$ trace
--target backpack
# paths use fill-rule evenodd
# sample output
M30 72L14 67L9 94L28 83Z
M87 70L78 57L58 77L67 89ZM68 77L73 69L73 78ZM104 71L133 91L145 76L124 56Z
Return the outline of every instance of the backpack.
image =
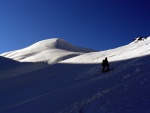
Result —
M102 61L102 66L105 66L105 60Z

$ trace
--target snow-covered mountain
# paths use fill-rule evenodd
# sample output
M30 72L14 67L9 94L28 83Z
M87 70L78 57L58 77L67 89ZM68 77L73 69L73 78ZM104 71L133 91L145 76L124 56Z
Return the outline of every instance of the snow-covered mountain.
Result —
M117 48L104 51L100 52L87 53L73 58L67 59L61 62L64 63L101 63L102 60L106 57L108 58L110 62L114 62L117 61L130 59L138 57L145 56L150 54L150 37L146 38L143 38L140 40L139 41L140 37L139 37L134 40L134 41L127 45L123 46Z
M53 38L51 39L43 40L32 45L26 48L19 50L14 50L16 51L7 52L0 55L2 56L13 59L18 61L25 62L48 62L50 64L56 63L65 59L80 55L84 53L91 52L95 50L83 48L72 45L71 44L67 42L62 39L57 38Z
M99 52L91 52L87 53L83 53L83 50L79 51L72 49L67 45L65 48L59 46L56 47L57 44L52 43L50 48L49 45L47 49L51 48L56 49L68 51L66 53L68 56L68 52L81 52L82 54L75 57L68 57L67 59L53 65L46 66L42 68L34 68L44 64L34 63L32 67L32 63L20 62L14 61L8 58L0 57L0 64L6 66L0 70L0 113L150 113L150 107L149 109L150 101L150 36L146 39L142 39L136 38L134 41L127 45L113 49L108 50ZM109 72L105 73L101 73L101 61L107 56L110 64L110 68L113 68L113 70ZM20 53L20 52L9 55L14 52L9 52L2 55L4 56L11 57ZM32 70L28 71L31 67L32 68L36 69L33 72ZM33 48L29 50L32 54L34 50ZM44 43L41 49L43 48L47 48ZM39 50L35 49L39 54L40 48ZM36 44L29 47L35 47ZM28 68L26 71L24 67ZM22 51L28 51L27 49ZM61 58L62 54L59 54ZM18 59L22 61L24 60Z

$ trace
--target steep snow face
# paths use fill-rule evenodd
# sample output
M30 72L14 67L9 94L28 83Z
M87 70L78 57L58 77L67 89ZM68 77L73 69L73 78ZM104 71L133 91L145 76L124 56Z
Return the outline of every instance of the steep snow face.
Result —
M1 54L2 56L16 60L23 62L43 62L43 61L47 62L51 64L51 63L55 63L65 59L73 57L87 52L91 52L95 50L93 50L84 48L77 47L70 44L62 39L56 38L52 38L54 39L49 39L38 42L26 48L19 50L9 52Z
M113 49L108 50L99 52L88 53L72 58L62 61L62 63L101 63L102 60L106 57L110 60L108 61L112 61L112 62L116 61L129 59L143 56L148 55L150 54L150 37L148 37L148 38L140 40L138 40L138 37L136 40L129 44L124 46Z

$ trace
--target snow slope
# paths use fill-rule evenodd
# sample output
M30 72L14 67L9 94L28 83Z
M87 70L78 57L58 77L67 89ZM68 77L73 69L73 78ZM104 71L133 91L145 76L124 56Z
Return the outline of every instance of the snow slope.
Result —
M141 41L133 42L128 45L114 49L100 52L88 53L69 59L57 64L48 66L42 69L37 70L9 78L10 77L3 79L0 73L0 109L0 113L150 113L150 107L149 109L150 101L150 54L149 50L150 46L150 38L145 39L147 40ZM107 73L101 73L101 68L100 66L101 60L107 56L110 62L110 66L115 69ZM16 65L16 62L11 65ZM10 68L6 66L5 69ZM5 60L9 62L6 58ZM4 58L2 57L0 60Z
M0 80L11 78L17 76L19 76L21 74L28 73L36 70L41 69L45 67L50 66L46 63L42 62L32 63L22 62L22 63L11 59L0 56L0 66L1 64L0 71Z
M134 41L127 45L113 49L108 50L99 52L87 53L73 58L67 59L64 61L61 62L64 63L101 63L102 60L106 57L112 62L117 61L129 59L143 56L148 55L150 54L150 37L147 38L142 40L143 41L138 41L138 38Z
M89 52L95 51L94 50L83 48L82 48L75 46L72 45L62 39L57 38L53 38L51 39L43 40L32 45L26 48L19 50L14 50L16 51L7 52L0 55L2 56L13 59L18 61L25 62L48 62L50 64L56 63L62 60L76 56L77 56L84 53Z

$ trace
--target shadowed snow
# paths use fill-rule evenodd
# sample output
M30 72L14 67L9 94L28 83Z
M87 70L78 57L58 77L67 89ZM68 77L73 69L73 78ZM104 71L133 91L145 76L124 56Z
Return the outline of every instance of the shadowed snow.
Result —
M24 49L6 53L2 54L4 56L16 58L22 58L22 61L28 60L29 61L47 60L52 63L57 63L52 65L48 65L44 63L29 63L15 61L4 57L0 57L0 62L2 66L0 70L0 113L150 113L150 107L149 109L150 101L150 48L150 37L144 40L133 42L127 45L121 47L100 52L94 52L84 51L77 47L77 48L58 39L46 40L35 44L29 47ZM113 68L113 70L106 73L101 73L101 60L107 57L110 64L110 68ZM47 54L51 54L54 59L48 58ZM80 56L76 56L79 52ZM37 49L40 45L41 48ZM27 52L29 57L27 57Z

